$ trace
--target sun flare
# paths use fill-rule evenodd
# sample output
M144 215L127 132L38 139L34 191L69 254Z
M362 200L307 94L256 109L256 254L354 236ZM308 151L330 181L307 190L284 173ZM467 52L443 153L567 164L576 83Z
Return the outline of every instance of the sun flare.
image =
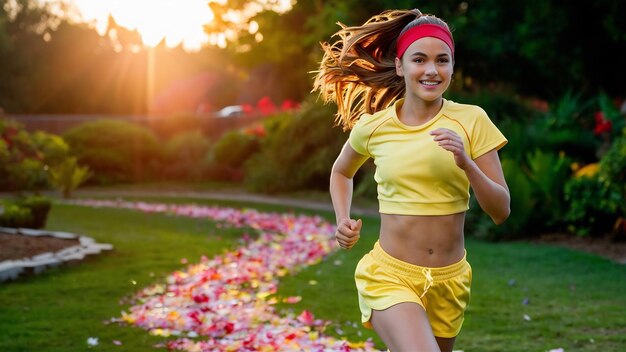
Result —
M173 47L182 44L186 50L196 50L209 41L209 36L203 31L203 26L213 20L213 15L206 0L109 0L105 1L99 0L68 0L67 2L74 5L80 15L80 20L94 23L98 31L102 34L106 30L109 13L118 24L129 29L137 29L142 38L143 43L148 46L155 46L165 38L166 46Z

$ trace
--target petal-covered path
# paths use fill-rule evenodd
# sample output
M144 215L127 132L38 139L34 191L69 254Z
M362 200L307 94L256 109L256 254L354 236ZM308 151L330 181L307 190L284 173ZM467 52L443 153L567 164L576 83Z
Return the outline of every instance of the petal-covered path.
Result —
M282 316L273 306L279 301L275 296L279 278L319 262L338 248L333 237L334 227L320 217L289 214L265 213L250 209L243 210L195 205L183 205L101 200L78 200L70 204L94 207L112 207L198 218L206 218L231 227L250 227L260 232L257 240L247 242L245 246L211 259L203 257L200 263L190 265L184 270L174 272L163 282L141 290L136 296L138 304L132 307L120 317L112 320L133 324L148 330L151 334L175 338L167 342L168 349L188 351L377 351L371 341L361 342L351 342L325 335L323 330L330 322L314 319L313 314L305 309L300 315L287 314ZM297 297L288 300L297 302Z

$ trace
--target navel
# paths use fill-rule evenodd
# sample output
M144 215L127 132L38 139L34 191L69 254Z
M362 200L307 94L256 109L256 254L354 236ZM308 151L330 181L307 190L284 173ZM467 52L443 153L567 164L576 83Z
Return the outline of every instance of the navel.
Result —
M428 253L432 255L434 252L434 250L432 249L428 249Z

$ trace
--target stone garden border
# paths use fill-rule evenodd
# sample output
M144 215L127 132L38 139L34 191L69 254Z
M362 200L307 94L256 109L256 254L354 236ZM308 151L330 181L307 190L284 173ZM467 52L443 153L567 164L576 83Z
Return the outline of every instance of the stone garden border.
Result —
M49 252L17 260L7 260L0 262L0 282L17 279L21 274L32 273L38 274L42 272L47 268L61 265L66 262L73 261L82 260L88 255L98 254L103 251L108 251L113 249L113 245L104 243L98 243L93 239L89 237L66 232L52 231L23 228L14 228L0 227L0 232L11 234L16 234L28 236L49 236L61 239L78 239L80 244L62 249L56 252Z

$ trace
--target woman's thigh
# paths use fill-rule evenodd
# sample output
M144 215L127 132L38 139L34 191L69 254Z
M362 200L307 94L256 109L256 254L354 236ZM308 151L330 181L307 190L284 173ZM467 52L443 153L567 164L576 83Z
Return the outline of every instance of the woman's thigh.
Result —
M439 352L440 349L431 329L426 313L423 307L416 303L408 302L404 302L395 305L384 310L373 310L372 315L371 322L374 329L386 345L389 350L393 352L418 351L431 352Z

